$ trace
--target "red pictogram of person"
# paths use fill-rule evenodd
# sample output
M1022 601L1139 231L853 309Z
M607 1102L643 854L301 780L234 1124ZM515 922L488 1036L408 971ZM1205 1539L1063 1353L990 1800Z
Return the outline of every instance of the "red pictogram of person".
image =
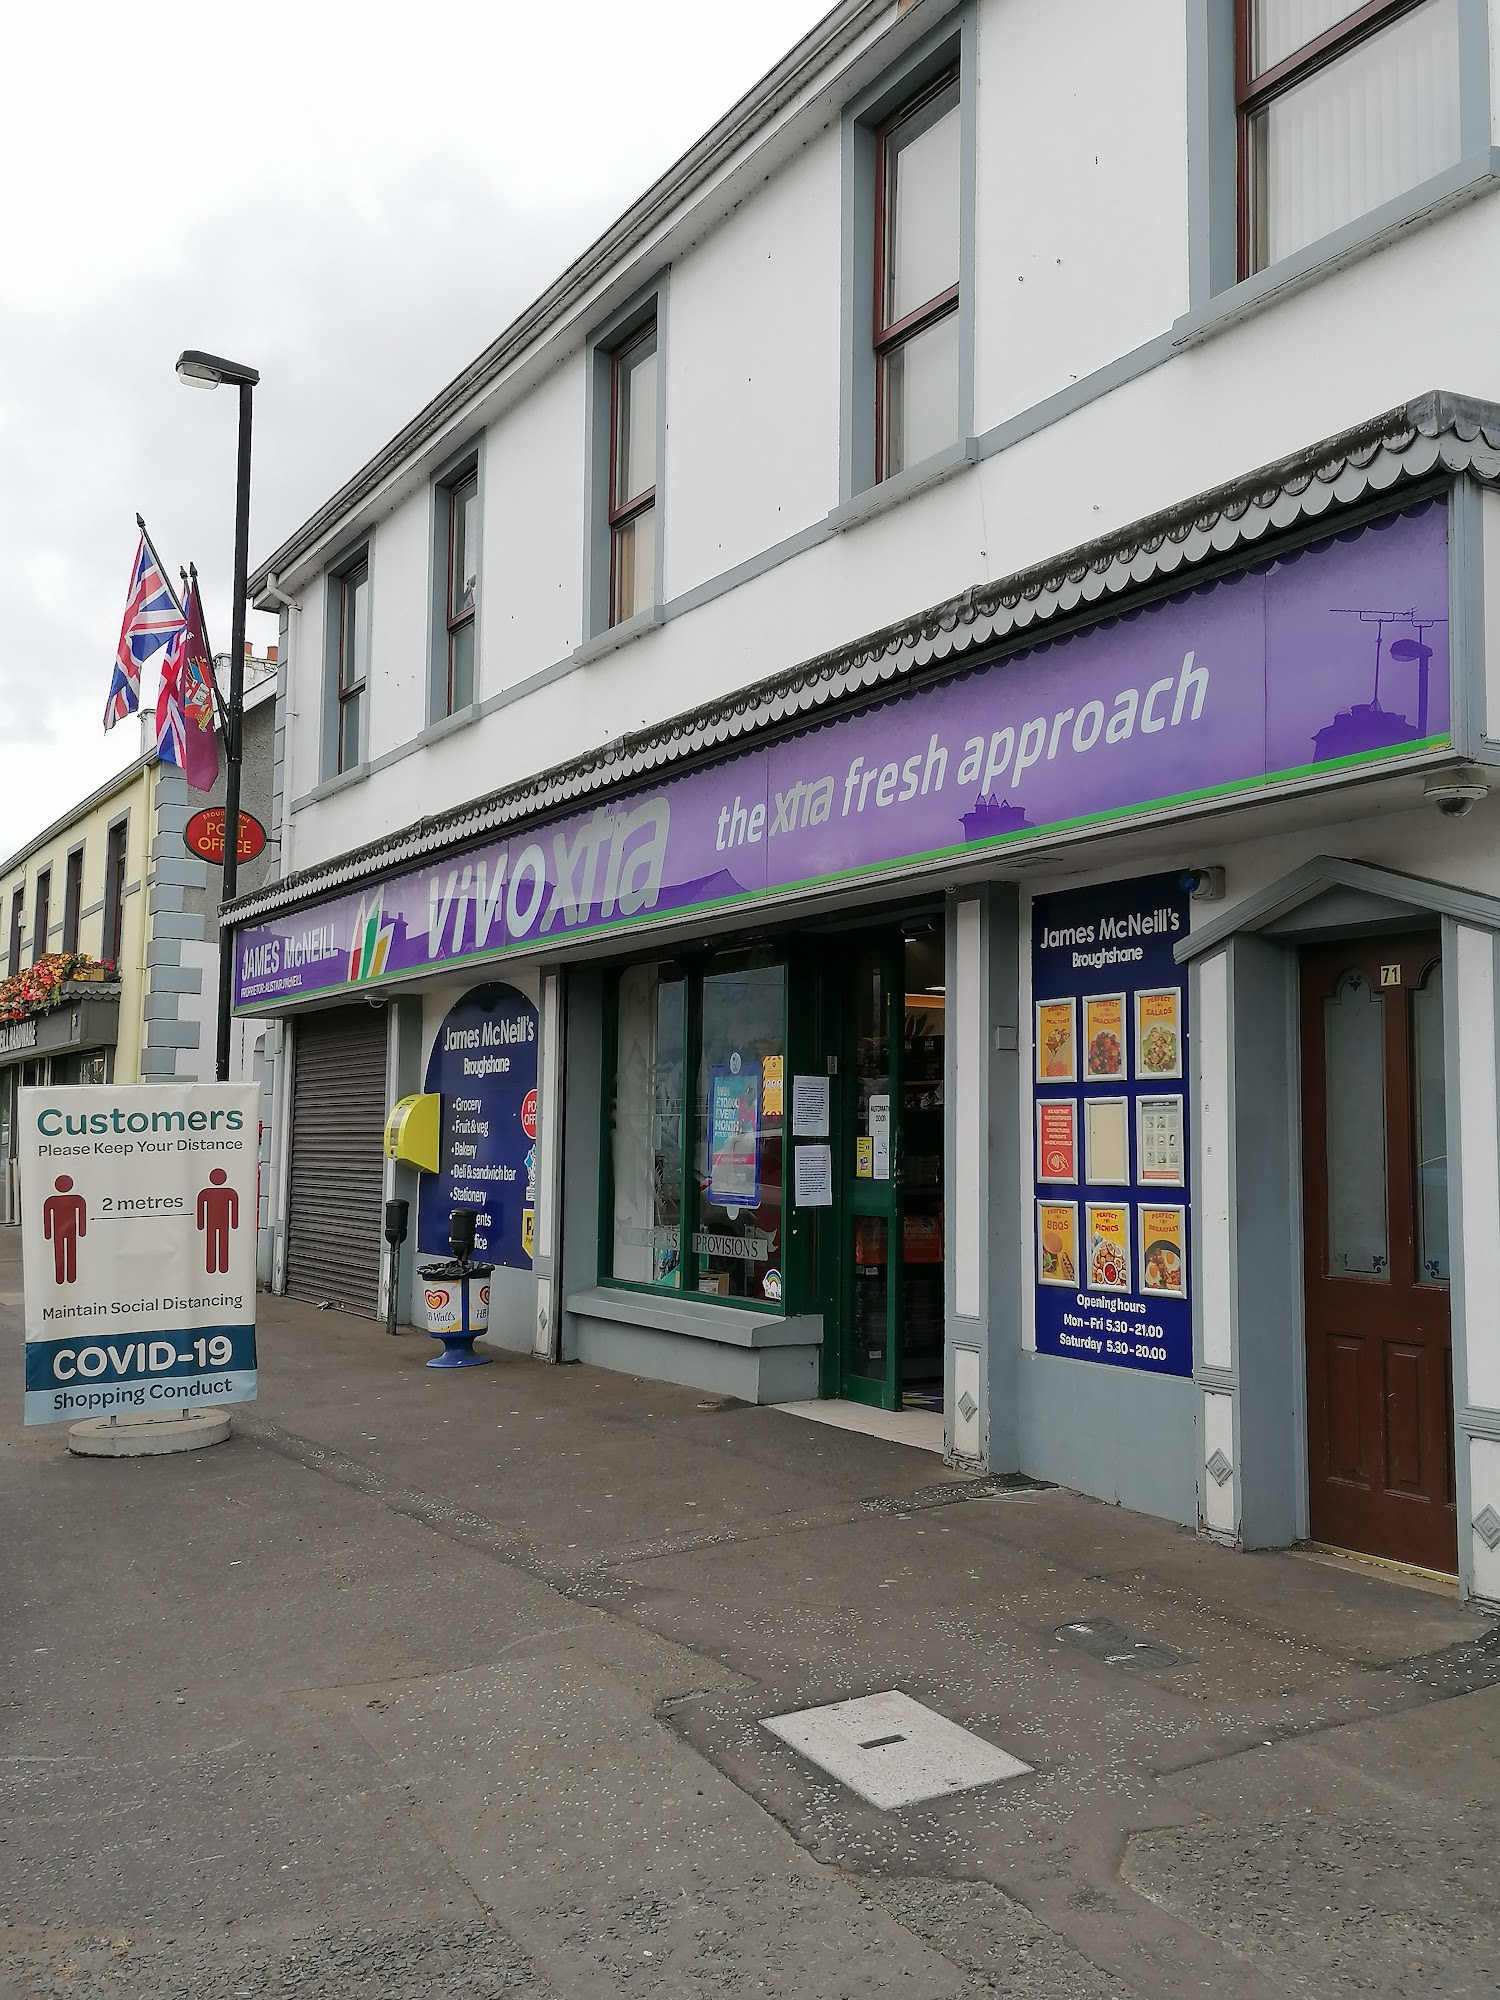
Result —
M86 1234L87 1206L84 1197L73 1192L74 1182L70 1175L57 1176L54 1185L57 1191L43 1203L44 1238L54 1243L55 1283L59 1285L75 1283L77 1276L77 1239Z
M225 1170L216 1168L210 1174L210 1186L198 1192L196 1208L196 1227L201 1232L206 1232L205 1269L211 1274L227 1272L229 1264L229 1232L238 1226L239 1204L236 1190L225 1185L228 1177Z

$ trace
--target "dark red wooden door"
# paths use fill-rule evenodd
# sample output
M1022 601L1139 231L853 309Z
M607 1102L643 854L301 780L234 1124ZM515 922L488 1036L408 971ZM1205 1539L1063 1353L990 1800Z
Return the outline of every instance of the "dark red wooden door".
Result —
M1350 941L1306 950L1301 967L1305 1277L1311 1536L1317 1541L1450 1573L1457 1565L1448 1261L1447 1188L1440 939L1424 934Z

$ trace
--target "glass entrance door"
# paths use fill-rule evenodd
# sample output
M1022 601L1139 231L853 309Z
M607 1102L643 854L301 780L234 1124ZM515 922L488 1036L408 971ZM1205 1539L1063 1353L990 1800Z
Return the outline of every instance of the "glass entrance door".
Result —
M1446 1129L1440 940L1427 936L1350 941L1306 951L1302 964L1303 1145L1310 1524L1312 1539L1448 1573L1456 1569L1452 1363L1449 1312Z
M859 936L847 960L843 1076L844 1114L840 1122L838 1174L841 1217L841 1360L838 1394L894 1411L908 1405L942 1408L944 1326L943 1101L945 1003L941 929L937 923L909 934L888 930Z

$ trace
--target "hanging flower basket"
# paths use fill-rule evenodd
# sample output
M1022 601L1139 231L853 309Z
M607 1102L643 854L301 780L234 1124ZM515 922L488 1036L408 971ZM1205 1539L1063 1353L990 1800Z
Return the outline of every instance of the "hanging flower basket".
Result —
M0 1025L43 1014L62 1004L68 996L68 990L76 983L103 983L118 980L118 970L114 964L77 953L44 954L23 971L0 982Z

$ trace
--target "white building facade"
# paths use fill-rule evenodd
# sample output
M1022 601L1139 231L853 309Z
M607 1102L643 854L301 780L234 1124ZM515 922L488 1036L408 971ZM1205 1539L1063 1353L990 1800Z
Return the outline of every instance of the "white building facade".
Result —
M1253 1547L1310 1539L1448 1575L1500 1602L1500 1188L1495 946L1500 887L1500 368L1490 334L1500 279L1500 23L1485 0L1350 7L1337 0L846 1L252 578L257 604L282 614L275 808L283 873L233 909L239 1009L270 1024L268 1262L277 1284L373 1313L384 1304L383 1198L411 1198L422 1251L440 1251L451 1206L478 1208L499 1340L757 1401L824 1397L941 1413L951 1460L1053 1479ZM436 1172L382 1159L385 1114L408 1094L442 1099Z

